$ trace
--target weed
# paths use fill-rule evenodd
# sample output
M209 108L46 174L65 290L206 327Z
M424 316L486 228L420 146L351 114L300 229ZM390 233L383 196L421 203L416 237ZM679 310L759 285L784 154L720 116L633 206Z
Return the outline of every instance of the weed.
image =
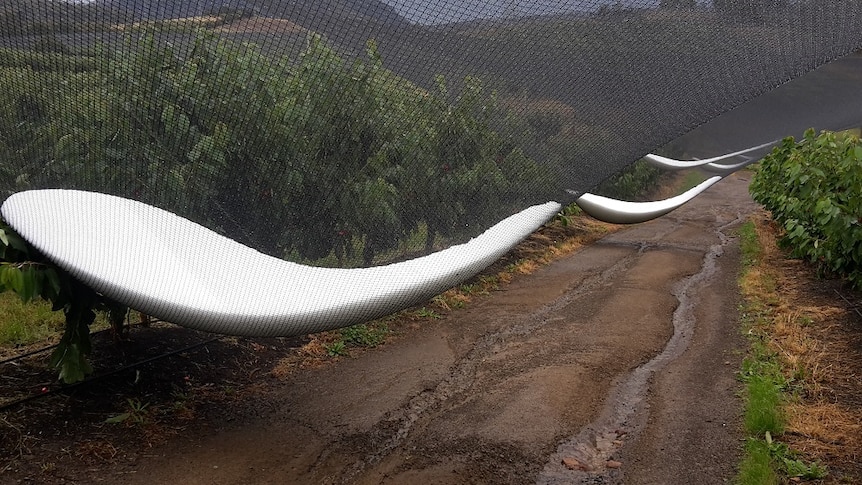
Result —
M471 299L471 295L461 288L454 288L436 296L432 300L433 304L445 311L449 311L453 309L459 309L464 308ZM476 285L468 285L472 287ZM477 291L474 287L473 291Z
M498 288L500 283L499 277L494 275L480 275L480 281L482 285L484 293L491 290Z
M739 228L738 232L740 239L740 244L742 255L742 263L743 269L747 269L757 264L757 261L760 259L762 251L757 235L755 225L753 221L748 221Z
M381 324L359 324L340 329L341 339L347 345L370 347L375 347L384 342L389 332L388 326Z
M582 214L582 211L578 205L573 203L568 206L563 208L556 216L556 221L560 223L564 227L568 227L572 225L573 218Z
M439 319L443 317L433 310L429 309L425 307L419 308L421 309L416 310L415 315L421 318L428 318Z
M770 433L766 432L764 435L764 440L767 446L770 456L779 466L787 477L797 477L804 480L820 479L826 477L828 471L826 467L818 462L813 462L809 463L803 460L785 444L780 442L774 441Z
M810 373L805 365L801 363L797 363L792 372L791 378L791 382L804 382L807 377L808 377Z
M784 378L779 364L774 353L769 352L761 342L756 342L752 344L751 355L743 360L742 369L738 375L740 380L746 384L755 379L766 379L772 382L779 390L783 390L787 388L787 383Z
M771 293L764 283L765 275L756 269L762 250L753 222L749 221L740 228L740 246L742 254L742 273L739 283L745 299L740 309L744 331L750 342L749 354L743 362L740 379L746 383L744 421L746 431L749 436L745 449L745 455L736 480L742 485L779 483L767 443L757 438L766 435L778 434L783 431L784 423L780 410L782 389L784 382L777 358L764 341L771 316L768 304L764 301Z
M118 415L109 418L105 420L105 423L114 424L129 422L140 424L145 423L148 413L149 403L142 403L141 400L128 398L127 401L127 411Z
M478 291L478 284L474 283L470 283L472 284L465 284L461 285L460 290L464 293L469 295L474 293Z
M347 352L346 345L344 341L339 340L328 344L324 344L323 346L326 351L327 355L332 357L345 355Z
M744 299L740 312L744 330L750 344L749 351L739 374L740 380L746 383L744 420L745 428L749 437L745 449L745 455L737 476L737 482L743 485L756 484L774 484L779 482L779 475L796 479L813 479L825 477L827 470L821 463L808 463L798 457L786 444L773 440L773 436L778 436L785 431L786 421L784 409L786 402L785 393L799 390L807 374L806 367L798 362L794 365L784 361L774 349L774 342L780 332L788 332L788 325L782 324L791 321L801 327L812 324L811 318L795 315L789 320L784 316L777 315L776 309L781 302L777 292L778 278L764 267L763 256L764 249L759 239L757 229L753 221L749 221L739 229L742 258L742 274L740 278L740 286Z
M799 325L803 327L807 327L813 324L814 322L813 318L812 317L803 315L798 318L798 321Z
M173 402L171 407L174 412L184 412L188 410L187 405L191 397L189 392L185 391L178 386L174 385L172 390L171 395Z

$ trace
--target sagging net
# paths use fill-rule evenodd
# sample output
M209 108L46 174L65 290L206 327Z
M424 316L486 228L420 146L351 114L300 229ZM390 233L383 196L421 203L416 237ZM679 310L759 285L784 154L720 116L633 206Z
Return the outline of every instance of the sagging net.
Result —
M77 188L132 198L172 211L265 253L317 265L369 266L461 242L529 205L555 200L565 204L654 149L763 93L862 46L862 26L858 1L782 0L647 1L505 0L185 0L3 1L0 12L0 200L17 191L38 188ZM696 139L711 155L768 141L813 124L803 116L791 127L773 123L782 104L801 106L792 97L727 123L730 128ZM846 87L853 88L859 76L845 76Z

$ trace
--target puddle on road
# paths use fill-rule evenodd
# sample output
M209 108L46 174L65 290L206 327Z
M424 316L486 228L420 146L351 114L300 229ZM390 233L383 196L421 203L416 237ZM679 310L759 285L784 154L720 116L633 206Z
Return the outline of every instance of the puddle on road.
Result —
M709 247L704 256L699 272L675 284L672 293L680 301L673 315L674 332L661 353L629 374L616 381L606 401L604 409L597 420L586 426L576 435L559 446L535 481L539 485L557 485L577 483L606 483L618 475L617 470L622 464L613 460L625 443L626 439L638 432L646 421L645 408L649 380L658 371L682 355L691 342L696 322L694 312L698 302L698 290L704 288L716 272L716 260L724 253L724 247L731 238L723 233L728 228L741 222L741 216L723 225L716 230L719 242Z

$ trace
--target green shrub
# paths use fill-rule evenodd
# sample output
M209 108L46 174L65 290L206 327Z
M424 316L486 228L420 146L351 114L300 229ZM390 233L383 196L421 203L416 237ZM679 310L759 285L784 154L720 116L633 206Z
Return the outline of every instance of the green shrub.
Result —
M661 177L662 173L661 169L642 161L638 161L619 173L607 179L595 189L595 193L603 196L627 200L634 200L642 197L650 190L655 189Z
M313 34L297 60L266 57L254 46L237 44L201 31L186 52L176 52L147 34L116 49L93 53L94 72L74 74L68 70L34 74L32 64L85 59L51 53L0 51L18 69L0 70L0 78L9 89L1 95L0 128L12 135L0 140L0 192L48 186L95 190L145 201L220 231L227 236L278 258L290 254L309 261L335 255L343 264L357 253L369 265L378 254L396 248L423 227L428 249L438 237L465 239L527 205L519 192L524 186L552 187L549 171L499 133L511 131L512 119L478 78L467 78L454 96L440 77L436 90L428 92L384 69L375 44L369 41L366 57L348 63L320 37Z
M834 274L844 276L857 288L862 287L862 142L855 136L825 132L817 135L809 129L799 144L789 137L768 156L764 158L749 188L755 200L771 211L773 219L783 227L784 234L779 243L790 250L792 256L804 259L816 265L822 274Z
M357 252L365 264L422 232L428 250L439 237L466 239L525 206L520 188L553 186L547 170L499 132L511 126L510 114L497 105L495 94L476 78L466 78L455 96L440 77L435 91L428 92L384 69L375 44L369 41L366 57L348 63L319 36L312 34L298 59L271 59L253 45L240 45L201 31L183 52L176 52L151 34L130 37L125 46L93 50L92 57L67 56L61 53L0 49L0 164L0 198L21 190L46 187L92 190L140 200L186 217L256 249L278 257L289 254L308 261L333 256L342 264ZM95 308L115 309L112 304L55 268L24 245L5 244L0 246L0 291L13 290L26 301L40 295L66 314L66 336L56 356L64 381L80 380L89 369L85 357L89 350L88 328ZM59 45L44 45L44 50L63 50Z

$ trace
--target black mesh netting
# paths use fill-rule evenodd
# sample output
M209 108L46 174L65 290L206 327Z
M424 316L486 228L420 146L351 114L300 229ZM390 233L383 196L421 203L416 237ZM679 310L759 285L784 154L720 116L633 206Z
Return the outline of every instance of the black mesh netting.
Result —
M267 253L296 260L345 265L369 264L465 239L529 204L555 200L566 203L647 153L748 100L862 46L859 1L785 0L657 1L487 0L160 0L19 0L0 3L0 200L19 190L51 187L80 188L134 198L171 210ZM857 70L849 64L829 71L842 88L810 89L731 113L709 133L693 134L692 145L714 154L764 142L815 125L855 123ZM826 96L836 108L818 118L805 115L827 105L818 95Z

